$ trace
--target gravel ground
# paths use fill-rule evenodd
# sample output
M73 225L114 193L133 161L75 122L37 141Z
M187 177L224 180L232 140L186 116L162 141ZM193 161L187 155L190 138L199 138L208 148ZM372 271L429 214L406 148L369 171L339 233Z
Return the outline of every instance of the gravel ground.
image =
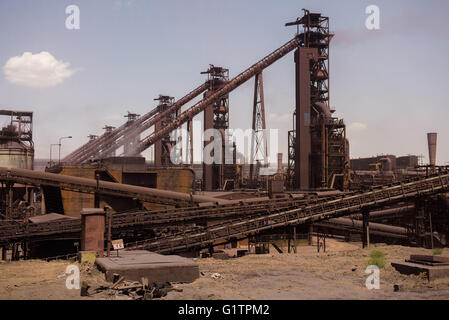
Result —
M389 263L393 261L401 261L413 254L432 254L432 250L399 246L376 245L368 249L362 249L359 243L348 243L327 239L327 253L317 253L315 247L298 246L298 254L279 254L271 248L270 254L260 255L251 254L243 257L221 260L212 258L196 259L200 267L201 277L191 284L176 284L183 292L170 291L164 299L208 300L213 299L351 299L449 299L449 278L430 282L423 276L407 276L399 274ZM0 262L0 299L113 299L117 297L105 294L98 294L92 297L80 297L80 290L68 290L65 285L66 281L64 274L67 266L77 262L29 260L14 262ZM375 247L386 252L388 264L380 270L380 290L368 290L365 286L366 277L365 270L370 250ZM87 281L91 286L106 285L103 274L94 267L85 266L81 266L81 281ZM400 291L394 292L393 285L399 285ZM236 250L225 250L232 257ZM445 249L443 256L449 257L449 250Z

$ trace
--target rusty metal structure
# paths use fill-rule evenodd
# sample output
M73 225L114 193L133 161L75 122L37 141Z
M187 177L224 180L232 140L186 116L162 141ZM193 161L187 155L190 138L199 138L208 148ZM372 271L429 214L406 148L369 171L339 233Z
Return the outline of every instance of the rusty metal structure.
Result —
M34 163L33 121L33 112L29 111L0 110L0 118L3 126L0 130L0 167L6 166L13 168L34 169ZM3 182L0 187L0 206L1 214L9 218L16 218L20 217L20 212L25 209L34 210L35 208L31 206L34 196L35 189L31 186L24 184L16 184L13 182Z
M330 30L328 17L304 9L304 15L286 26L297 26L297 33L292 39L233 78L229 77L229 69L210 65L208 70L200 73L207 75L207 81L177 101L171 96L161 95L156 99L158 106L143 116L128 112L128 122L117 128L106 126L102 136L89 136L89 142L63 159L64 165L54 170L63 174L46 173L10 168L0 168L0 181L5 185L17 183L33 185L45 190L54 189L95 195L95 206L99 208L98 195L107 196L160 205L157 209L141 206L122 212L114 212L110 219L110 234L115 238L124 238L130 249L145 249L166 254L211 249L215 246L239 240L272 236L281 230L293 233L296 242L296 227L315 231L320 239L329 234L361 234L364 245L369 244L369 228L373 236L416 245L430 245L447 243L440 236L449 238L447 215L449 208L446 194L449 190L449 170L435 166L436 136L429 134L429 154L431 170L412 175L405 174L400 180L389 174L395 166L393 159L387 156L379 157L374 165L380 172L369 185L360 184L349 192L349 147L344 121L334 117L330 102L329 85L329 45L333 35ZM286 177L282 166L282 154L278 155L278 171L266 180L269 198L244 200L224 200L211 197L157 189L143 184L148 170L121 170L121 176L95 167L88 167L90 176L95 175L96 179L80 178L86 171L79 173L80 177L64 175L65 171L86 169L92 160L99 164L110 159L131 159L153 145L155 167L172 168L170 154L178 140L175 131L187 123L188 134L187 163L193 166L193 117L203 113L204 130L215 129L213 136L207 136L204 146L219 163L202 163L203 191L224 190L230 181L235 181L231 188L235 187L238 174L235 143L232 147L233 165L227 165L225 159L227 140L226 131L229 127L229 94L248 80L255 78L249 185L255 186L255 178L260 167L267 164L266 120L263 87L263 70L294 50L296 106L293 115L293 127L288 136L288 169ZM35 223L31 221L0 221L0 247L14 249L21 243L24 253L30 243L60 240L78 241L85 228L79 218ZM183 106L202 94L202 99L183 111ZM403 158L404 165L407 169L415 160ZM145 137L140 136L153 126L154 131ZM285 178L291 192L285 192ZM264 163L254 163L260 155ZM123 147L123 154L118 155L116 151Z
M156 165L168 165L166 153L173 141L167 140L170 133L179 128L185 123L190 123L197 114L204 111L204 130L212 128L223 131L229 127L229 93L251 78L255 77L255 87L253 115L253 129L259 133L265 128L262 71L267 67L295 49L296 81L296 121L295 132L290 134L291 149L296 151L290 153L289 159L291 176L289 181L292 188L301 189L338 187L342 190L345 186L347 158L347 146L344 121L332 117L329 98L329 45L332 35L329 30L329 18L305 10L303 17L288 25L302 25L303 32L296 34L293 39L232 79L229 79L228 69L211 65L209 69L203 73L209 76L205 83L177 102L163 102L164 108L158 107L156 111L137 120L129 128L114 130L106 139L96 139L91 146L85 146L91 151L84 151L82 156L69 155L64 161L69 160L80 163L92 158L92 152L98 153L100 147L101 155L108 155L123 144L124 138L132 133L141 132L154 124L166 123L166 126L157 126L152 134L142 139L127 155L137 155L154 144ZM205 164L203 168L203 190L219 189L227 178L225 173L226 167L222 165ZM266 140L253 137L252 158L261 149L265 161L266 155ZM180 107L206 90L202 100L180 114ZM250 170L250 180L254 173L254 165ZM229 176L236 175L232 168L229 171ZM209 146L213 137L204 144ZM106 141L102 147L101 140ZM163 150L162 145L169 146ZM223 141L227 138L222 134Z
M141 248L163 253L172 253L203 249L285 227L303 225L329 220L364 212L374 216L388 214L384 211L374 211L380 208L413 200L420 197L427 197L449 192L449 172L445 171L427 177L375 188L363 193L358 192L310 199L300 198L292 198L242 202L236 201L226 204L163 210L157 211L139 211L114 214L112 218L112 229L115 236L130 230L138 231L142 240L127 244L132 248ZM29 240L60 238L78 239L81 228L79 219L35 224L25 222L5 223L0 224L0 242L2 246ZM377 233L401 239L409 235L409 231L402 228L373 224L374 229ZM361 223L340 219L334 224L360 229ZM401 207L391 212L397 212L410 209L409 207ZM207 224L211 219L218 219L217 223ZM168 228L174 228L170 232Z
M109 154L123 145L126 136L133 132L142 132L147 129L203 92L208 90L208 92L202 100L178 115L175 120L160 130L156 130L148 136L142 139L140 143L134 151L129 155L137 155L165 137L173 131L192 119L193 117L209 108L209 111L215 109L214 120L212 121L212 116L207 116L207 121L213 122L216 127L226 128L228 125L228 108L226 96L232 91L251 78L259 74L266 68L296 48L299 43L299 39L297 35L294 38L249 68L230 80L226 79L227 70L225 69L212 66L208 72L210 80L194 90L183 98L179 100L162 112L151 112L135 121L132 126L124 129L120 127L104 138L100 137L94 141L89 143L74 155L70 155L62 161L71 164L82 163L94 158L100 154ZM215 174L216 179L223 183L225 174ZM214 189L213 184L209 183L210 188ZM217 80L221 83L217 87ZM209 178L212 173L206 174ZM213 84L212 91L210 85ZM219 171L224 167L219 167Z
M212 191L220 188L226 179L224 170L225 156L225 143L226 135L225 131L229 128L229 95L227 94L212 102L204 109L204 132L207 133L207 130L214 129L214 135L210 137L206 134L204 145L204 150L208 152L209 148L213 146L213 144L222 146L211 150L209 155L213 158L219 160L209 164L203 161L203 190ZM206 81L209 85L208 89L204 94L204 99L206 99L227 84L229 80L229 70L218 66L210 65L209 70L200 73L208 76ZM220 154L215 154L216 151Z
M124 145L124 150L123 152L124 156L127 156L132 153L132 152L136 147L140 140L140 134L138 133L134 133L133 135L127 136L127 140L125 144ZM123 116L128 119L126 123L127 127L131 126L140 116L139 114L133 113L132 113L128 111L127 115Z
M295 37L276 50L271 53L229 81L220 88L214 91L202 100L192 106L180 114L173 123L162 129L153 133L142 140L137 151L136 152L140 153L158 141L168 133L179 127L193 117L202 112L210 105L216 103L224 96L225 96L238 87L290 52L297 48L299 41L299 37L295 35Z
M345 124L342 120L332 117L333 111L330 107L329 82L329 45L333 35L330 31L329 18L323 16L319 13L311 13L304 9L304 16L293 22L287 23L286 27L296 25L298 29L298 38L300 42L294 56L296 75L296 105L294 115L294 128L289 133L289 182L290 188L304 190L318 188L336 187L344 190L347 173L348 157Z
M0 181L4 183L18 183L39 186L55 187L64 190L74 191L84 193L100 194L128 198L133 198L138 200L171 205L191 205L195 203L206 202L210 202L215 203L228 201L205 196L196 195L157 189L106 181L97 179L90 179L51 173L47 172L40 172L26 169L8 168L0 168Z
M178 115L180 111L180 106L176 108L169 112L164 113L174 105L174 98L166 95L159 95L159 97L154 99L155 101L159 101L157 108L159 114L165 114L164 116L159 118L159 119L155 124L155 132L165 127L174 121ZM173 147L176 143L176 137L173 137L172 132L168 133L155 144L154 149L154 162L156 166L168 166L171 164L170 157L170 153Z
M105 125L103 128L104 131L105 129L104 135L107 137L109 137L113 135L115 127L113 126ZM110 150L106 151L107 150L101 150L99 154L99 157L104 158L106 158L114 156L114 152ZM111 141L111 144L116 147L116 143L115 141Z
M34 152L33 131L33 112L27 111L0 110L0 116L3 120L7 117L7 122L5 126L0 129L0 165L7 166L32 169L33 167Z
M97 139L98 137L98 135L89 134L87 137L89 138L89 142Z
M33 148L34 145L33 140L33 112L29 111L2 110L1 110L0 111L0 116L6 116L10 119L9 122L10 122L6 127L2 129L0 137L2 139L15 139L26 144L28 148Z
M63 163L72 165L84 163L90 160L98 159L102 157L101 155L114 153L119 148L125 145L129 137L132 137L142 133L150 128L165 117L204 92L208 87L206 83L204 83L173 104L164 111L160 113L157 107L146 114L138 118L130 124L126 123L118 128L114 129L110 134L104 134L96 139L90 141L67 156L63 159ZM129 155L137 155L145 149L140 149L140 143Z
M194 182L195 172L190 168L181 166L176 168L156 167L146 164L145 158L141 157L114 157L112 158L107 158L87 164L72 166L61 166L53 168L47 168L47 172L56 173L65 176L77 177L91 179L98 179L104 181L131 185L148 188L154 188L164 190L168 190L188 194L192 193L192 186ZM164 207L164 205L135 199L130 197L127 198L66 190L56 187L42 186L42 203L40 212L47 213L51 212L63 214L69 216L79 216L79 212L84 208L88 208L108 206L115 212L127 210L132 210L138 208L155 209Z
M84 209L81 215L81 251L92 251L96 252L99 257L104 257L104 250L105 216L105 211L102 209Z
M233 240L246 238L252 234L274 229L279 227L316 222L339 217L363 210L369 211L387 204L413 199L418 196L430 195L447 192L449 188L449 172L439 175L435 175L428 178L397 184L387 187L382 187L363 193L343 196L337 199L325 200L315 204L311 204L292 210L288 209L275 213L269 212L263 215L253 216L243 219L234 219L223 223L202 228L197 228L177 234L162 237L134 244L131 248L144 248L155 252L170 253L188 250L205 248L216 245L221 242L225 243Z

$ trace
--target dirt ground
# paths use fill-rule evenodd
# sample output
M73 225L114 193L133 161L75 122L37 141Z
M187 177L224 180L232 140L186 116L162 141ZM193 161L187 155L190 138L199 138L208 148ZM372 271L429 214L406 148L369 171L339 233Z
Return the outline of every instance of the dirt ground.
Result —
M29 260L25 261L16 261L10 262L0 261L0 300L64 300L87 299L93 299L88 297L80 297L80 289L66 289L66 281L67 277L65 274L67 266L72 265L77 265L80 269L80 277L81 281L87 281L91 286L107 284L105 285L111 285L104 280L104 275L95 266L81 265L78 262L62 260L48 262L40 260ZM102 299L109 299L103 296Z
M391 261L403 261L412 254L432 254L432 250L399 246L373 245L368 249L361 249L360 243L348 243L327 239L327 251L318 253L315 246L299 246L297 254L279 254L271 247L270 254L258 255L253 254L238 258L223 260L211 258L195 259L200 268L201 276L192 284L176 284L183 292L170 291L164 299L208 300L213 299L278 299L282 300L293 299L449 299L449 278L428 282L424 276L407 276L399 274L391 265ZM80 290L68 290L65 285L66 279L64 275L66 267L70 264L78 264L70 261L58 261L48 262L36 260L13 262L0 262L0 299L115 299L116 297L103 294L85 298L80 296ZM370 250L376 247L387 253L387 264L380 272L380 290L368 290L364 284L368 276L365 272ZM106 284L103 274L94 267L81 266L81 280L86 281L92 286ZM442 255L449 258L449 250L445 249ZM231 256L235 255L235 250L225 250ZM394 285L399 285L399 291L392 290Z
M432 250L398 246L377 245L367 249L361 249L361 244L351 244L328 239L326 253L316 253L316 247L298 247L298 254L279 254L271 248L270 254L262 255L251 255L239 258L227 260L219 260L211 258L197 260L203 276L193 283L180 285L184 292L170 292L164 299L276 299L282 300L299 299L449 299L449 278L430 282L423 276L411 276L401 275L391 266L390 261L403 261L412 254L432 254ZM380 290L368 290L364 284L368 276L365 272L370 250L375 247L387 253L387 264L380 272ZM399 291L394 293L394 285L399 285ZM220 277L211 277L215 273L219 273ZM448 256L448 252L443 252L443 256Z

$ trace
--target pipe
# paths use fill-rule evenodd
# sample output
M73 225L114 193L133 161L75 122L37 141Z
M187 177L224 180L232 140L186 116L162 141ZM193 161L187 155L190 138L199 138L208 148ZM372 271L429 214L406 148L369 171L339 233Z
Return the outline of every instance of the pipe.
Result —
M321 102L316 102L315 101L314 106L318 108L321 113L322 114L323 114L325 118L331 118L332 114L331 114L330 110L327 105Z
M26 169L10 168L0 167L0 180L11 181L22 183L54 186L72 190L78 190L82 192L94 193L135 198L139 200L160 203L164 203L164 199L178 201L199 203L203 202L223 204L229 203L230 201L206 196L194 195L166 190L136 186L99 180L97 185L97 180L93 179L83 178L30 170Z
M335 218L327 220L329 221L316 223L314 225L326 227L330 225L335 225L342 226L362 230L363 226L363 222L359 220L355 220L348 218ZM384 224L374 223L370 222L369 225L370 231L377 231L382 232L389 233L402 236L407 236L407 229L402 227L392 226Z
M416 207L413 205L408 205L406 206L398 207L374 211L370 212L370 218L378 218L398 213L410 211L414 209ZM357 219L362 219L362 215L360 214L356 214L351 216L352 218Z
M390 158L386 157L379 159L379 161L382 165L381 171L384 172L391 172L393 168L392 167L392 163Z

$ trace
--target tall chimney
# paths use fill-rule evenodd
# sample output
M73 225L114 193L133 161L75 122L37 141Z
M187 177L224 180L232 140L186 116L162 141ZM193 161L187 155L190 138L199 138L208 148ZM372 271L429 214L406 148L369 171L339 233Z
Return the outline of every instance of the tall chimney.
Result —
M433 167L435 166L436 162L436 149L437 137L437 133L428 133L427 136L428 140L429 158L429 164Z
M277 173L281 175L283 174L282 161L283 155L282 153L278 153L277 156L278 160L277 162L278 166Z

